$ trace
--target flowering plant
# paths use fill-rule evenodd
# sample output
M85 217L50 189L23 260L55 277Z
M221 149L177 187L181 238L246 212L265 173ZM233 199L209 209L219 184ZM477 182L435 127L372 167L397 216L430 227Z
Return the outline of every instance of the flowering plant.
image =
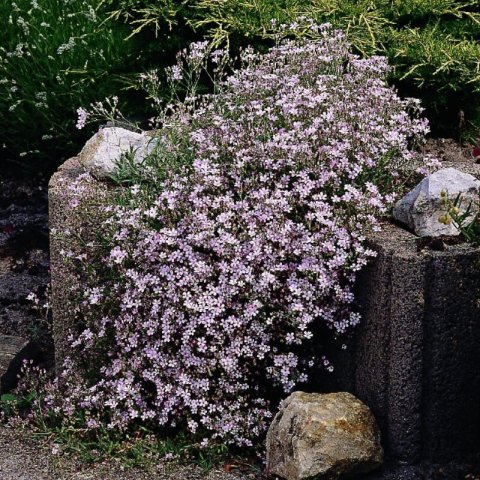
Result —
M419 102L400 99L386 83L387 64L384 58L361 59L350 53L344 35L325 26L317 28L316 40L285 40L263 55L247 50L242 54L242 67L217 82L215 94L197 97L191 92L185 102L168 106L170 114L163 117L154 154L136 171L104 226L110 236L103 248L69 253L80 269L78 324L71 336L73 351L61 380L64 390L57 411L70 416L79 408L86 412L87 425L93 429L106 421L110 427L123 429L140 422L166 427L182 426L207 441L218 441L250 446L265 430L269 419L280 398L307 380L312 368L332 368L320 349L327 331L339 336L361 320L352 307L355 275L374 254L364 243L366 233L379 227L378 218L386 214L402 181L401 173L417 156L412 150L427 131L427 122L419 117ZM200 65L207 48L202 43L185 52L172 72L172 81L184 81L184 61ZM219 63L224 53L214 52L210 61Z
M464 199L460 193L455 198L449 197L446 191L442 189L441 196L441 202L445 211L439 218L439 222L448 225L453 224L457 229L466 241L475 245L480 245L480 199L473 201Z

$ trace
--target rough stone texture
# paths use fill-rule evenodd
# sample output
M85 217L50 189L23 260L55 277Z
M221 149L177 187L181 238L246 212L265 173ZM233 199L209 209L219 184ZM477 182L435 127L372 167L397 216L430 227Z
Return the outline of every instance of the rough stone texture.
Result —
M378 253L377 258L361 273L357 283L357 298L363 318L349 349L337 352L340 364L350 368L337 368L337 387L350 391L356 395L372 409L382 431L385 447L391 458L411 463L421 459L444 461L480 452L480 250L466 244L444 246L444 250L437 251L425 246L420 249L421 239L395 225L385 225L384 230L371 239L371 245Z
M80 234L85 240L95 240L99 225L101 225L103 216L102 207L108 204L108 200L114 192L113 187L105 182L95 181L90 175L84 175L85 171L78 158L74 157L63 164L57 172L52 176L49 186L49 214L51 233L50 246L51 280L52 296L51 300L53 316L53 334L55 345L55 360L57 372L61 369L63 361L69 350L67 338L73 321L72 314L74 307L71 296L71 287L77 283L74 274L65 261L64 251L77 251L80 247L76 238ZM70 208L73 203L79 203L75 209ZM78 195L77 191L82 191L82 195ZM72 235L64 235L68 231Z
M0 335L0 394L6 393L17 385L17 376L19 373L24 360L33 359L39 353L35 345L29 341L21 337L5 335Z
M380 434L373 415L366 406L352 395L345 392L325 394L294 392L282 404L270 427L267 436L267 470L288 480L296 480L318 478L336 478L340 475L370 471L382 465L383 451L380 442Z
M445 213L445 207L441 204L441 193L444 189L448 194L449 198L453 200L460 194L463 198L459 207L462 214L472 201L478 201L480 193L480 181L470 174L462 172L454 168L449 167L440 170L425 178L411 191L397 202L393 214L396 220L407 226L419 236L459 235L456 227L451 223L447 225L439 222L439 218Z
M85 145L79 155L79 161L86 170L97 178L102 180L110 178L115 171L116 165L122 154L132 151L134 154L134 162L141 163L144 159L154 148L154 143L151 136L145 133L138 133L119 127L107 127L98 131Z

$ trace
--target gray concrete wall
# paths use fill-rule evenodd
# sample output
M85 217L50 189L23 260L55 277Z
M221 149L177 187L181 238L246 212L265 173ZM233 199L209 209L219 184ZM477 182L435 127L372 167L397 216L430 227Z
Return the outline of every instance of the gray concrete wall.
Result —
M434 251L428 248L418 251L418 241L415 236L393 225L387 225L382 232L371 239L371 243L378 253L378 257L361 273L357 285L357 298L363 319L347 354L353 358L354 371L338 373L340 384L354 393L372 409L380 424L387 449L394 458L410 462L422 459L434 459L440 461L480 450L480 250L467 245L450 246L443 251Z
M72 289L77 285L77 280L65 254L66 251L81 252L80 237L87 241L94 241L103 219L102 206L106 205L112 194L112 187L105 183L95 181L92 177L81 177L85 172L75 156L64 163L52 177L49 184L49 220L51 232L50 245L50 254L53 322L53 333L55 345L55 358L57 373L61 370L62 364L69 351L69 344L67 340L74 319L73 312L77 307L72 298ZM77 208L72 209L71 205L74 200L80 202ZM75 192L82 189L84 193L79 197Z

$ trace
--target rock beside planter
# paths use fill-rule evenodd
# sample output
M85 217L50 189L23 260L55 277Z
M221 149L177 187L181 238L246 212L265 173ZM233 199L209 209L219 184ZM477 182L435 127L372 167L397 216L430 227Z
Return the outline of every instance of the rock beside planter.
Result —
M458 235L460 231L451 223L447 225L439 221L440 217L445 214L445 208L441 201L442 190L446 192L452 201L460 194L462 198L462 202L460 206L460 212L464 212L472 201L478 200L480 193L480 181L470 174L462 172L454 168L449 167L438 171L422 180L419 184L396 204L393 214L395 219L409 228L417 235L423 237L432 237L444 235Z
M317 478L336 478L341 475L368 472L380 466L383 459L383 450L380 443L380 433L373 415L367 407L353 395L345 392L328 394L310 394L302 392L295 392L284 401L267 434L267 468L270 473L281 476L287 480L303 480Z
M155 143L150 135L144 132L138 133L119 127L108 127L100 130L86 143L79 156L79 161L85 169L99 180L108 180L115 172L116 166L122 155L131 151L135 162L140 163L144 160L146 156L152 152Z

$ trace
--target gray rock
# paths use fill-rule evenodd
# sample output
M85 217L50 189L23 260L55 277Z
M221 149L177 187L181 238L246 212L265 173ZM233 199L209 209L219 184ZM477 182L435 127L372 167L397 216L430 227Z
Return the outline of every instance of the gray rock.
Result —
M463 200L459 207L461 212L465 212L471 201L478 200L480 193L480 181L470 174L462 172L454 168L450 167L438 171L423 179L416 187L395 204L393 215L396 220L410 228L417 235L423 237L427 236L458 235L460 231L451 223L446 225L438 220L445 213L445 208L441 201L441 192L446 191L449 198L453 200L460 194Z
M141 163L153 150L155 142L150 135L144 132L140 133L133 132L120 127L108 127L100 130L87 142L79 155L79 161L86 170L100 180L107 180L114 174L117 164L120 159L121 155L132 151L134 154L134 159L136 163Z
M294 392L282 404L270 427L267 436L267 470L272 474L278 475L288 480L298 480L318 478L336 478L340 475L367 472L380 466L383 459L383 450L380 444L380 433L373 415L367 407L351 394L344 392L328 394L312 394L301 392Z
M34 292L45 284L45 278L41 276L32 275L24 271L25 272L15 273L10 272L7 274L0 274L0 302L7 303L26 303L26 297L32 292ZM1 264L0 268L4 268Z

